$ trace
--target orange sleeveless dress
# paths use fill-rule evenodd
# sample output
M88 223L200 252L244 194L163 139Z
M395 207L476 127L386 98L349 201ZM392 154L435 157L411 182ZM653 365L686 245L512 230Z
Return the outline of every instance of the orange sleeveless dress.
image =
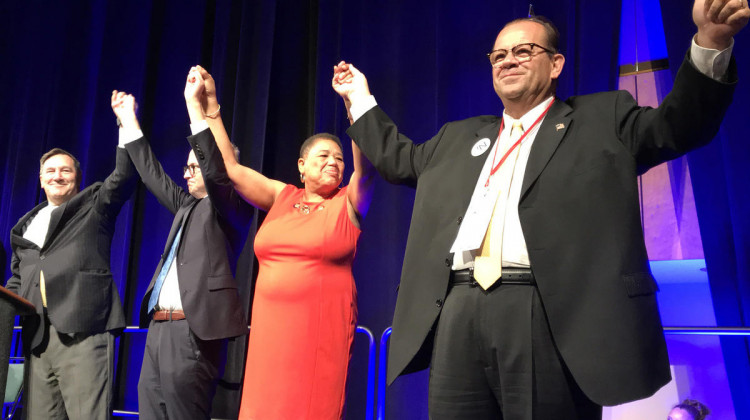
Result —
M304 190L288 184L279 195L256 235L254 248L260 265L252 310L251 326L239 419L248 420L269 420L340 419L342 415L348 366L357 317L356 290L351 268L360 231L350 220L347 210L346 188L342 188L331 198L321 203L302 203Z

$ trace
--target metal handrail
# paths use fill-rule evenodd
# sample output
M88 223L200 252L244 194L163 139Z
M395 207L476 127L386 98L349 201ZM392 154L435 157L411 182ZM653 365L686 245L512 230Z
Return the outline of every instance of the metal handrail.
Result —
M750 336L750 327L663 327L664 333L672 335L705 335L728 336Z
M376 364L377 362L376 357L377 353L376 352L375 338L371 330L363 326L357 326L356 331L365 334L368 338L369 342L368 353L367 389L366 402L366 420L372 420L375 408L374 403L375 374Z
M374 403L375 373L377 361L377 352L375 340L375 336L370 329L364 326L357 326L355 332L363 334L368 338L368 360L366 405L367 403L366 420L373 420L375 407ZM117 410L113 410L113 415L120 417L138 417L139 413L135 411ZM148 331L148 329L135 326L126 326L123 332L132 333L143 333ZM25 358L13 356L9 360L18 363L22 363ZM21 331L22 326L14 326L14 333Z
M684 326L682 327L663 327L664 334L673 335L688 335L719 336L750 336L750 327L730 327ZM388 327L381 336L380 344L378 369L379 373L378 377L377 410L377 420L384 420L385 396L387 364L387 348L389 339L392 332L392 327Z
M390 336L392 332L392 327L386 328L381 335L378 349L376 351L375 337L371 330L364 326L356 326L356 332L366 335L368 339L368 358L366 410L366 420L372 420L375 413L377 420L384 420L386 384L387 380L387 352ZM720 327L698 326L669 326L663 328L664 333L670 335L732 336L750 336L750 327ZM138 417L138 412L119 410L114 410L113 415L127 417ZM149 330L135 326L126 326L123 332L132 333L143 333ZM10 357L11 362L23 362L23 357ZM14 332L21 331L21 326L14 326ZM377 367L377 378L375 373ZM377 386L377 395L375 389Z
M113 415L119 417L135 417L137 418L139 416L139 412L120 410L113 410Z
M379 369L378 380L377 409L377 420L384 420L385 393L387 378L387 345L392 331L392 327L388 327L383 333L380 340L379 361L378 365Z
M709 335L750 336L750 327L719 327L697 326L675 326L671 327L663 327L664 332L667 334L704 335ZM126 326L124 330L126 332L146 332L149 330L135 326ZM21 331L22 326L14 326L14 331ZM383 333L387 332L390 334L391 327L388 327Z

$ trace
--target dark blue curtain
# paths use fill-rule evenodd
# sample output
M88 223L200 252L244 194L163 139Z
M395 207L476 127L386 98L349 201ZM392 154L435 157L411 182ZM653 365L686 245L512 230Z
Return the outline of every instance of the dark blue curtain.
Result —
M746 77L750 68L750 58L748 47L750 43L750 32L746 29L735 38L735 56L740 80L732 104L716 139L709 145L688 155L691 176L717 325L731 327L750 327L750 174L747 163L750 151L747 123L750 113L750 85ZM750 342L747 338L725 337L721 341L722 348L737 418L750 418L750 401L747 397L750 393ZM662 13L671 68L675 71L683 57L691 35L695 33L689 8L685 8L683 2L675 0L662 0Z
M301 141L314 132L329 131L343 136L347 124L342 103L330 87L332 66L341 59L351 61L368 76L371 89L380 104L409 136L420 141L430 138L444 122L480 114L499 114L503 108L493 89L486 55L505 21L528 14L528 1L406 1L346 2L339 0L301 1L125 1L0 2L4 23L0 28L0 151L3 155L0 213L0 234L7 251L9 230L21 216L43 198L37 178L37 158L52 146L68 149L82 161L85 185L103 178L113 169L117 132L108 102L112 88L136 94L142 127L167 172L179 183L189 149L184 137L190 133L182 93L188 68L200 62L217 78L223 119L242 152L241 161L269 176L289 183L297 180L296 158ZM370 214L365 221L354 270L359 292L360 324L368 327L378 336L391 324L414 191L378 181ZM560 97L616 88L620 3L585 0L541 0L534 3L535 11L556 21L562 33L562 51L568 59L559 86ZM138 306L162 250L172 218L141 186L121 215L113 251L113 266L131 325L136 323ZM136 386L145 334L137 333L122 337L117 365L117 408L137 410ZM401 379L387 391L387 418L426 419L426 374L418 373ZM215 405L215 417L235 417L244 360L245 340L238 340L231 348L229 365ZM359 337L355 342L346 418L365 418L364 348ZM249 309L254 264L251 245L246 247L237 268Z

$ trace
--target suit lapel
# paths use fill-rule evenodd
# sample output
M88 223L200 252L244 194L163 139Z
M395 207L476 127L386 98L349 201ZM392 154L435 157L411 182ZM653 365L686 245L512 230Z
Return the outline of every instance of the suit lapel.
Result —
M11 244L15 246L22 246L25 248L32 247L36 247L37 245L31 241L23 237L26 225L32 217L35 217L39 210L46 206L48 202L44 201L36 206L24 215L11 230Z
M571 119L568 115L573 110L567 104L559 100L556 100L542 123L533 143L528 160L522 184L521 197L521 201L540 175L556 150L568 129Z
M191 200L189 205L181 207L176 214L172 224L168 238L165 245L164 252L162 258L165 258L169 252L172 244L177 233L181 229L183 229L183 237L184 235L184 230L190 213L195 206L200 200Z
M45 247L52 243L53 238L58 232L61 225L65 225L72 216L74 214L87 203L91 197L92 187L90 186L85 189L77 193L69 200L62 204L57 208L53 210L50 216L50 222L45 240Z
M493 147L498 138L498 133L502 119L498 118L495 122L486 125L477 130L472 143L472 147L481 139L488 138L490 141L485 153L479 156L483 158L476 164L471 166L469 170L464 172L465 179L475 183L477 183L482 170L488 158L488 154L491 153ZM471 198L474 191L475 187L462 189L460 193L463 194L465 201L465 206L468 206Z
M498 118L495 122L482 127L475 133L476 139L489 138L490 140L490 146L488 150L493 146L497 139L501 121L502 121L502 118Z
M498 134L502 120L501 116L494 122L480 128L475 134L475 139L473 145L480 139L487 138L491 141L490 142L486 153L491 153L493 147L498 138ZM486 160L488 156L483 154L483 159L481 164L474 165L472 173L466 175L475 181L480 175ZM471 189L467 189L470 196L474 189L472 187Z
M44 244L48 245L52 242L51 239L56 232L58 226L64 215L70 201L71 200L61 205L57 208L53 210L50 216L50 222L48 228L47 233Z

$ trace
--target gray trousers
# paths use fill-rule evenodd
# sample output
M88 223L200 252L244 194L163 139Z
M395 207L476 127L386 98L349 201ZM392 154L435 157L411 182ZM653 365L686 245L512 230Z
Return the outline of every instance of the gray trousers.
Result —
M139 419L144 420L176 420L209 419L214 395L219 381L223 374L227 345L227 339L204 341L195 336L191 331L186 320L177 321L150 321L138 387Z
M111 418L112 408L112 387L114 352L114 336L109 332L94 334L59 334L46 318L46 330L44 342L30 353L26 366L29 370L27 387L26 418L31 420L42 419L56 420L60 419L83 420L106 420Z

